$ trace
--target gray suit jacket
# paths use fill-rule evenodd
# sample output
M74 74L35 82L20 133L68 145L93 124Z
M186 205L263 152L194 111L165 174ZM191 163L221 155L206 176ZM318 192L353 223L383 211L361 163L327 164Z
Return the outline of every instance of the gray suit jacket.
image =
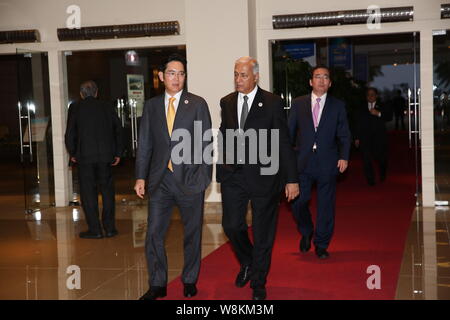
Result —
M181 95L175 118L171 139L168 133L164 101L164 94L157 96L146 101L140 125L136 161L136 179L146 179L149 193L155 191L158 187L166 170L173 149L176 148L176 154L183 157L183 163L177 163L172 158L174 177L185 194L193 194L204 191L211 182L212 170L212 165L204 162L203 151L212 141L212 135L203 142L203 135L205 131L211 129L211 119L207 103L202 97L195 95L184 90ZM191 139L179 139L179 141L173 141L177 133L185 135L190 135ZM195 121L199 121L201 125L201 132L197 123L197 127L193 126ZM194 135L194 127L197 131Z

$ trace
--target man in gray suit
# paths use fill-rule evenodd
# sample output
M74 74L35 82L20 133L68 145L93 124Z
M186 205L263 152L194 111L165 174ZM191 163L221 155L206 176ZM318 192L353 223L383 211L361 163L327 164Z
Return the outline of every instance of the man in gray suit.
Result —
M204 133L211 129L211 120L207 102L202 98L184 90L185 77L185 59L177 55L171 55L160 69L159 78L165 85L165 94L158 96L146 101L139 131L138 150L136 160L136 183L134 189L140 198L144 197L146 186L149 193L149 207L147 236L145 248L149 273L149 289L140 300L153 300L166 296L167 278L167 261L164 242L174 205L178 206L184 226L184 265L182 275L184 287L184 296L189 297L195 296L197 292L196 284L200 268L204 192L211 180L212 168L210 159L203 159L203 151L210 145L212 138L203 142Z

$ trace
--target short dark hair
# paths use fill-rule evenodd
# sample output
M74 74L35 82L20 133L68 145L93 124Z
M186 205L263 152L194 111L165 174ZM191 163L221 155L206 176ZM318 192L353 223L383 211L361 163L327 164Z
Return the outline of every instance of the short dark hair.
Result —
M90 80L83 82L80 86L80 92L83 98L83 99L89 97L95 97L98 91L98 88L95 82L91 80Z
M313 67L310 74L310 79L313 79L314 73L317 69L326 69L328 72L331 80L331 72L329 68L327 66L323 65L318 65L314 67Z
M176 54L171 54L163 63L159 68L159 71L164 72L166 69L168 64L173 61L177 61L183 64L186 73L186 65L187 63L185 58L179 54L175 53Z
M378 97L378 89L374 87L368 87L366 90L366 95L369 91L373 91Z

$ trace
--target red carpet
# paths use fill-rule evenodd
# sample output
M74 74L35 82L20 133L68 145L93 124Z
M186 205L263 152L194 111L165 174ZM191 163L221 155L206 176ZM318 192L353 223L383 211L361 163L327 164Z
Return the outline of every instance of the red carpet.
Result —
M406 237L415 203L414 155L408 148L406 134L390 133L390 158L387 181L370 188L363 177L360 152L353 152L349 170L337 185L336 223L334 237L329 248L330 258L326 260L319 260L315 255L313 249L305 254L299 254L298 247L300 237L290 211L289 205L283 204L280 210L277 234L272 259L272 264L267 283L268 299L284 299L288 300L309 299L394 299L396 287ZM203 259L198 286L199 292L195 299L251 299L251 290L248 284L245 288L234 287L234 279L240 268L228 242ZM381 268L381 289L368 290L366 283L371 274L367 274L367 268L373 264ZM183 299L181 280L177 278L169 284L167 299ZM313 212L315 212L315 204L313 199Z

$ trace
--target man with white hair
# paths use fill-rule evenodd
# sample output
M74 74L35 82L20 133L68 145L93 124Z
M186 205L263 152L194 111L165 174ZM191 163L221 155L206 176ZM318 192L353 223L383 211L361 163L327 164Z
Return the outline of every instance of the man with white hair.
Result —
M259 71L258 61L250 57L242 57L236 61L234 69L234 81L236 91L222 98L220 102L222 119L220 127L222 142L219 138L219 152L221 152L217 166L217 181L221 183L223 210L222 226L232 245L241 266L235 282L237 287L244 287L250 280L254 300L263 300L267 297L265 286L270 264L275 233L280 193L284 189L288 202L298 196L299 192L295 155L290 143L282 99L277 96L258 87ZM251 201L252 217L253 245L249 238L246 221L247 205ZM271 163L268 164L264 156L270 154ZM271 173L267 169L275 163L277 165ZM238 134L229 135L230 131ZM253 135L254 139L249 138Z

